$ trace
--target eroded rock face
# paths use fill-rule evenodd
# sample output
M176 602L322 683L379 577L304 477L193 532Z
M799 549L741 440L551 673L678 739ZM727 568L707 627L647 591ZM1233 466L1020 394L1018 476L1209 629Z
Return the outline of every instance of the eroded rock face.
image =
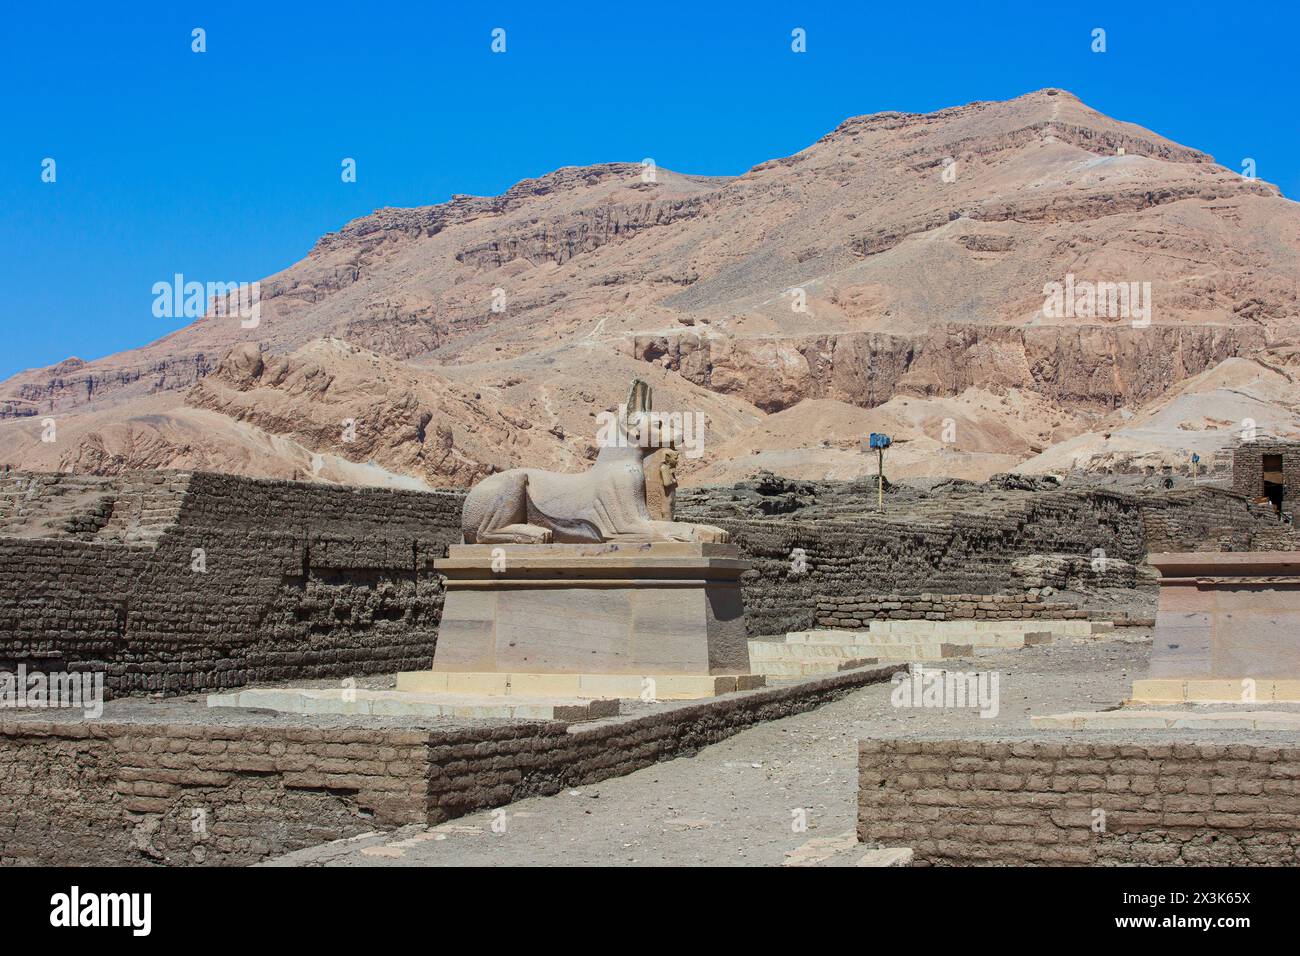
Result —
M890 112L850 119L806 149L732 177L687 176L626 163L561 169L491 197L458 196L436 207L379 210L321 238L305 260L261 282L261 321L255 329L213 314L140 349L89 362L73 359L0 382L0 457L15 465L110 472L124 467L196 467L327 480L447 484L519 463L580 471L590 460L594 395L616 394L630 377L646 378L670 408L707 417L706 457L683 461L683 479L735 480L762 468L844 478L864 471L850 453L865 409L906 433L913 454L964 477L988 477L1086 433L1108 436L1186 387L1242 362L1292 383L1299 363L1300 307L1294 280L1300 213L1271 186L1218 166L1206 154L1097 113L1063 90L1044 90L1004 102L974 103L925 115ZM1045 287L1069 276L1081 281L1149 283L1150 324L1112 313L1062 319L1044 313ZM1180 460L1202 447L1188 437L1225 424L1206 412L1117 448L1101 439L1063 458L1078 467L1124 468L1130 459ZM812 402L838 403L844 409L798 440L767 433L761 422ZM1245 415L1288 421L1294 408L1274 382ZM53 414L63 435L56 450L39 441L39 421ZM339 419L367 422L350 442L339 441ZM329 340L362 350L351 356L320 351ZM960 424L956 441L941 437L946 420Z

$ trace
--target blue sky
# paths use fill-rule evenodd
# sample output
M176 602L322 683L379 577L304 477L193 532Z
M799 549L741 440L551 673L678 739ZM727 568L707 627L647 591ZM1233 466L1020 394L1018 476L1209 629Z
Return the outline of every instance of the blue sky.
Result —
M1296 4L1255 3L795 3L441 4L317 3L10 4L0 25L0 267L6 347L0 351L0 377L75 355L88 359L147 343L184 323L152 316L152 284L178 272L203 281L252 281L302 259L318 236L378 207L444 202L452 193L493 194L559 166L644 159L684 173L732 174L806 146L849 116L884 110L924 111L1053 86L1069 89L1095 108L1208 152L1234 170L1251 156L1261 177L1300 197L1300 119L1297 115ZM340 181L342 158L357 160L357 183ZM807 30L807 53L790 52L793 28ZM191 30L206 29L207 53L191 52ZM506 29L506 53L491 53L491 30ZM57 182L40 181L44 158L56 159ZM1107 52L1091 52L1091 32L1106 29Z

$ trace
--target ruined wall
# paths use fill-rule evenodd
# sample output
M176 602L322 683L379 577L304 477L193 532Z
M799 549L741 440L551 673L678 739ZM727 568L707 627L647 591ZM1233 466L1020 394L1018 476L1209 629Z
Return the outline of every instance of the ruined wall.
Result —
M863 842L912 847L918 865L1295 865L1300 862L1300 749L1256 745L1126 744L975 741L862 740L859 747L859 837Z
M1054 492L999 511L968 511L919 521L903 514L803 521L797 516L755 519L715 518L713 522L727 528L756 567L742 578L750 633L765 635L814 626L816 599L846 597L865 602L889 593L985 594L1002 592L1018 585L1013 563L1024 554L1061 552L1089 555L1095 547L1133 563L1145 555L1139 503L1124 496ZM795 549L803 550L803 562L796 561Z
M182 865L251 863L268 855L376 829L424 821L430 772L429 731L333 729L207 725L114 723L41 723L28 721L0 724L0 865Z
M249 682L424 668L432 658L443 594L432 564L459 535L460 495L311 485L209 474L149 473L118 480L100 478L97 495L64 509L47 500L49 488L25 486L21 476L10 477L1 491L12 492L1 517L8 533L0 538L0 575L5 582L0 607L0 668L22 661L44 670L103 670L108 693L159 692L171 694L238 686ZM106 521L86 525L77 508L103 514L108 501Z
M443 600L433 564L458 537L463 493L398 491L261 480L203 473L145 472L113 477L14 474L0 478L0 669L103 670L109 694L214 690L255 682L424 669L432 659ZM960 494L894 502L885 516L852 510L853 488L829 507L802 507L800 495L783 492L758 504L795 509L770 516L736 507L737 489L692 489L680 516L725 526L754 567L742 579L750 634L772 634L814 627L818 598L866 603L894 594L983 595L1018 593L1071 580L1096 549L1104 549L1114 571L1100 585L1125 587L1148 551L1300 549L1298 534L1233 492L1207 486L1141 495L1094 489L993 489L972 485Z
M1290 512L1300 505L1300 443L1260 439L1255 441L1235 443L1232 452L1233 490L1251 499L1262 495L1263 459L1265 455L1279 455L1282 459L1284 508Z
M147 724L100 719L92 724L27 720L0 722L0 865L238 865L367 831L413 823L437 823L477 810L594 783L699 750L757 723L803 712L872 682L888 680L896 667L888 665L839 674L791 687L765 689L589 725L540 722L462 726L446 730L418 730L240 725L230 722ZM195 832L196 812L202 814L202 831Z
M727 514L722 498L697 497L686 520L704 520L727 528L755 567L742 578L750 634L773 634L815 626L817 599L847 599L866 604L892 594L977 595L1019 593L1047 582L1033 578L1058 571L1067 578L1077 570L1077 557L1090 560L1098 549L1106 553L1108 572L1092 583L1104 585L1140 584L1138 571L1149 551L1231 550L1282 550L1300 547L1300 537L1267 512L1226 489L1204 486L1145 495L1099 490L1055 490L987 504L950 504L944 509L929 501L907 510L897 507L883 515L861 514L837 518L802 518L798 512L751 519Z
M818 597L815 606L815 622L818 627L839 628L863 628L873 620L1014 620L1037 619L1055 620L1088 618L1088 613L1068 601L1044 601L1036 594L986 595L947 595L925 593L910 595L890 594L867 600L851 597Z
M1232 551L1300 550L1300 534L1291 526L1278 521L1270 506L1255 505L1244 495L1214 486L1171 492L1154 500L1142 509L1141 529L1146 541L1144 552Z

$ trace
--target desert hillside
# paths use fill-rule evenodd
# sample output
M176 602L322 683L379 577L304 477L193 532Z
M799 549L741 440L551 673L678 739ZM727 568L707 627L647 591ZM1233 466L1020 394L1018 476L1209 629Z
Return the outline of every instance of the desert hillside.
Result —
M802 479L848 478L875 470L858 445L865 432L883 430L903 439L892 458L898 473L979 478L1001 471L1120 470L1214 455L1249 417L1262 431L1297 436L1300 209L1271 186L1215 164L1210 156L1092 110L1064 90L1043 90L1005 102L980 102L927 114L884 113L853 118L797 154L765 162L738 177L687 176L630 163L561 169L490 198L462 196L433 207L379 210L321 238L303 261L262 281L262 314L256 329L215 313L141 348L88 362L74 358L0 382L0 461L16 467L109 474L130 468L201 468L247 474L417 488L466 485L493 470L525 463L577 471L595 454L595 415L621 401L633 376L652 382L658 407L705 417L703 456L686 462L685 483L726 483L766 469ZM1048 313L1043 288L1068 276L1080 282L1150 283L1150 323L1114 315ZM41 441L46 418L57 423L56 441Z

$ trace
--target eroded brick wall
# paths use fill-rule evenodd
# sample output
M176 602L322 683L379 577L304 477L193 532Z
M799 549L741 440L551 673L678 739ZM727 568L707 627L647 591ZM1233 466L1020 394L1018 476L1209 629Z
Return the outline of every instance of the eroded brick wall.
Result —
M443 593L432 564L458 536L462 495L312 485L210 474L150 473L118 479L82 479L50 502L44 483L20 489L6 507L6 534L0 540L0 667L103 671L110 695L147 692L174 694L238 686L249 682L421 669L432 662ZM107 518L87 525L78 515L88 509ZM8 478L10 488L24 479Z
M1265 455L1276 455L1281 457L1285 508L1292 511L1300 502L1300 443L1262 439L1248 442L1239 442L1233 447L1232 456L1233 466L1232 470L1234 491L1253 499L1263 494L1263 460Z
M216 690L254 682L424 669L432 659L442 604L442 589L432 565L458 537L463 493L394 491L174 472L144 472L112 477L13 474L0 478L0 668L103 670L109 694ZM1068 581L1073 568L1102 548L1115 568L1134 570L1148 551L1300 548L1300 537L1269 514L1222 488L1200 487L1142 496L1108 491L1063 489L1002 497L986 506L964 508L939 501L879 516L850 511L838 517L736 517L724 492L698 493L682 517L726 526L754 568L742 578L750 634L773 634L814 627L818 597L864 602L885 594L989 595L1025 592L1027 555L1045 584L1053 567Z
M1049 562L1062 556L1090 561L1100 549L1113 567L1134 573L1149 551L1233 550L1282 550L1300 547L1300 536L1262 509L1227 490L1206 486L1143 496L1102 490L1058 490L1031 496L984 511L977 509L924 518L909 514L855 515L837 519L803 519L797 514L758 518L710 515L705 508L692 511L688 520L704 520L726 528L755 567L742 578L750 634L774 634L815 627L818 599L866 601L889 594L977 595L1023 593L1028 582L1022 562L1029 555Z
M427 802L429 746L427 732L112 723L70 724L16 722L0 725L0 865L244 864L292 848L328 841L379 827L424 821Z
M859 837L863 842L912 847L918 864L1171 865L1300 865L1300 749L1255 745L1212 745L1141 743L862 740L859 747Z
M867 599L852 597L835 598L822 596L817 599L815 621L818 627L841 628L859 628L868 626L871 620L1010 620L1043 619L1054 620L1087 618L1089 613L1068 602L1044 601L1038 595L1022 594L998 595L948 595L924 593L912 595L898 594L873 596Z
M381 730L339 727L316 729L224 723L148 724L102 720L91 724L24 721L0 722L0 865L183 865L242 864L367 831L417 823L435 823L530 796L591 784L696 751L757 723L806 711L866 684L889 679L895 668L881 665L794 686L750 692L591 725L538 722L464 726L448 730Z

